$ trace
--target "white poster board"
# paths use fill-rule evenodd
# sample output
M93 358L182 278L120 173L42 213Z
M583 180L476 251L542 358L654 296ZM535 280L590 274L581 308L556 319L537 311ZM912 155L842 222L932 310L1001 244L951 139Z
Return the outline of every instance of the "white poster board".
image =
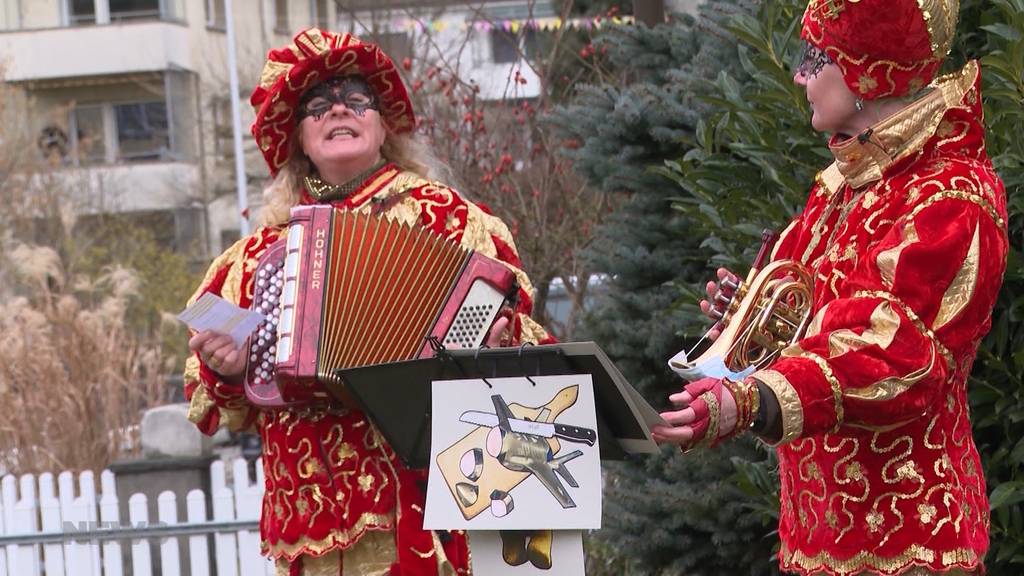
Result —
M602 484L593 387L590 374L561 376L435 381L432 386L431 451L424 528L477 530L593 529L600 528Z
M573 530L539 530L535 531L468 531L473 574L491 576L585 576L585 561L581 532Z

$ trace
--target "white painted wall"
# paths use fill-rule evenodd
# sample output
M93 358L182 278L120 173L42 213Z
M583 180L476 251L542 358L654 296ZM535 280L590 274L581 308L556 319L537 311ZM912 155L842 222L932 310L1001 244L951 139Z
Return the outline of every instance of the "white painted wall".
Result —
M135 211L164 210L201 201L197 196L200 174L195 164L155 162L84 168L68 168L59 170L48 175L56 180L58 185L74 190L73 201L85 213L95 213L113 211ZM38 185L47 185L40 181Z
M5 31L11 29L17 29L20 25L20 6L16 0L5 0L0 3L0 31Z
M0 34L0 52L8 58L6 80L17 81L119 74L148 71L157 71L175 67L193 70L192 51L189 44L188 29L178 24L159 22L138 22L124 24L20 31Z
M42 28L57 27L61 25L61 3L65 0L4 0L12 3L19 2L22 15L22 28Z

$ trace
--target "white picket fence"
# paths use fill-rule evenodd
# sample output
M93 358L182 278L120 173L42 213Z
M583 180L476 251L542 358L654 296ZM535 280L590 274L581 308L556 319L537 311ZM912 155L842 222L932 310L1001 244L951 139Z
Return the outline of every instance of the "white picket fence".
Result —
M150 576L155 573L165 576L205 576L274 575L273 563L260 555L258 526L264 483L261 463L257 462L255 481L250 480L246 462L240 458L232 463L232 485L228 486L224 461L211 464L212 518L206 509L207 495L200 489L189 491L186 504L187 518L179 521L175 493L167 491L159 494L157 519L150 519L145 494L135 494L127 501L129 526L121 525L115 475L106 469L100 474L100 492L97 496L94 474L88 471L79 474L77 494L72 472L62 472L56 479L49 473L21 477L5 476L0 483L0 576ZM158 547L159 563L154 564L153 546ZM209 549L209 534L213 534L213 550ZM182 559L180 549L187 549L187 558Z

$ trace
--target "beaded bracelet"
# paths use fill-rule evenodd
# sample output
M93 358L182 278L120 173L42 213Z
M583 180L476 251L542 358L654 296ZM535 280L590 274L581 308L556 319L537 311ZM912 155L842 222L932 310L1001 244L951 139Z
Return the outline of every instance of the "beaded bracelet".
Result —
M760 395L756 384L748 380L738 381L733 381L724 378L722 382L732 395L736 404L737 418L732 434L737 434L750 429L756 419L760 406Z

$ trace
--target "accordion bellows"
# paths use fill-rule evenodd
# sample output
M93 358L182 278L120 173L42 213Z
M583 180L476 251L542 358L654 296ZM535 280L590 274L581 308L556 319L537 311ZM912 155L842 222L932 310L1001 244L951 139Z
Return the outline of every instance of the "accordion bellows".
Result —
M479 347L505 301L517 291L514 273L503 264L460 246L422 227L409 225L386 217L338 210L325 206L301 206L293 209L287 236L270 247L258 261L252 306L268 317L251 339L245 385L248 399L265 407L284 407L316 402L347 401L342 382L334 373L338 369L413 359L432 355L431 337L448 347Z

